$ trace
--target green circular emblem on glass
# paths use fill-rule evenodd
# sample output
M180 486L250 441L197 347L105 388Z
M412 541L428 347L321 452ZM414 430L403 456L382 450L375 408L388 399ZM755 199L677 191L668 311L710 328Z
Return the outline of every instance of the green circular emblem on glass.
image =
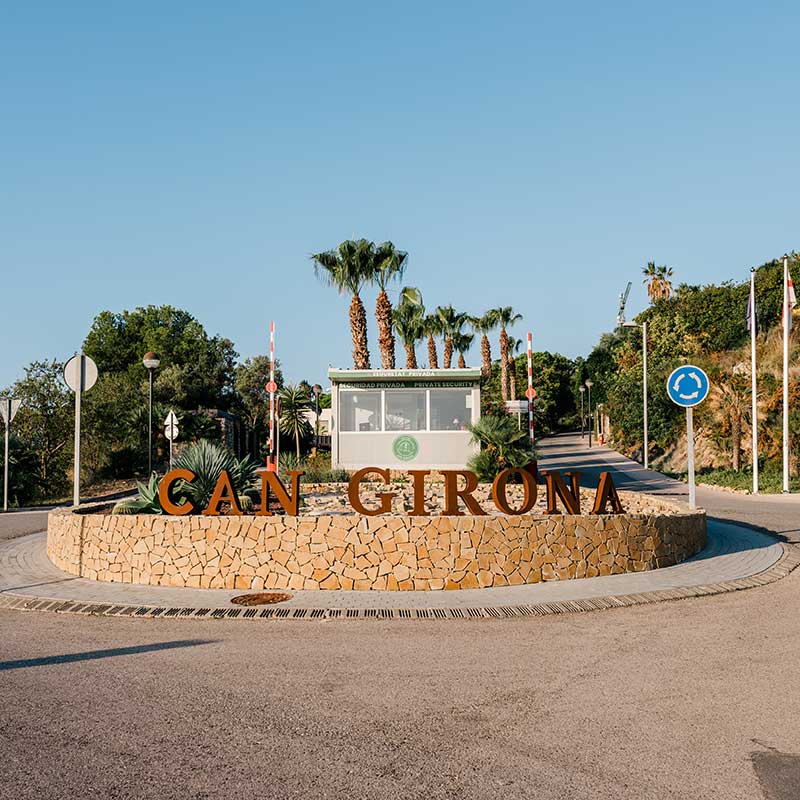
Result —
M396 457L403 461L409 461L415 458L419 451L419 444L415 438L409 435L401 435L396 438L393 443L393 452Z

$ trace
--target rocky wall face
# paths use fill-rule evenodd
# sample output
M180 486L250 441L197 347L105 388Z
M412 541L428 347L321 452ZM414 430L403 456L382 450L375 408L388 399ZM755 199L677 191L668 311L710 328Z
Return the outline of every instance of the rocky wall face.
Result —
M160 585L251 590L278 589L435 590L501 586L642 571L676 564L701 550L707 541L705 512L681 512L661 515L445 516L432 517L339 515L306 517L113 515L74 512L61 509L49 513L47 553L53 563L68 573L96 580Z

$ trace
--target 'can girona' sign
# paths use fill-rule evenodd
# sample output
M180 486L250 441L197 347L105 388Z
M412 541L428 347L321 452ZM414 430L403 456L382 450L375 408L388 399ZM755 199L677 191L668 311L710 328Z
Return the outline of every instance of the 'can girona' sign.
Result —
M510 468L498 474L492 485L491 494L494 505L501 514L516 516L529 513L536 503L539 488L534 472L526 468ZM444 508L440 515L464 516L463 506L469 515L484 515L488 513L473 495L479 484L475 473L463 470L439 470L444 479ZM558 500L568 514L581 514L580 472L543 471L539 474L544 478L546 494L546 514L559 514ZM291 492L274 472L261 471L261 509L255 512L255 516L271 516L270 499L273 495L285 514L298 515L301 500L300 485L301 470L288 470ZM392 513L396 492L386 491L377 494L377 503L367 505L360 492L362 482L368 477L379 477L387 486L391 480L389 468L366 467L353 474L348 485L348 499L355 513L368 516ZM195 514L198 510L190 501L176 502L172 490L179 481L191 482L197 477L188 469L173 469L160 481L159 496L163 512L172 515ZM223 514L242 515L230 474L224 470L220 475L208 504L200 513L211 516ZM610 473L602 472L590 514L619 513L624 512ZM413 516L429 516L425 506L425 480L432 470L408 470L413 490L413 506L409 514ZM513 476L523 485L523 502L514 508L510 503L505 489Z

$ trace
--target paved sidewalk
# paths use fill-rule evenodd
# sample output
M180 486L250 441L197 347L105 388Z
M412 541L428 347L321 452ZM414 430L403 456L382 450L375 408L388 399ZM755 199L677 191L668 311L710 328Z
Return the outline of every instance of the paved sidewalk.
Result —
M545 614L547 605L586 601L590 604L556 610L586 610L630 603L613 603L608 598L635 597L637 602L647 602L728 591L759 585L784 574L787 554L783 545L770 536L747 528L726 523L710 522L708 547L690 560L672 567L645 572L499 588L442 592L293 591L291 600L279 604L283 609L325 610L438 610L501 609L536 606ZM132 614L140 608L232 609L231 598L245 592L148 586L99 582L70 576L56 568L46 557L46 533L38 533L0 544L0 598L48 599L81 604L107 604L130 607ZM779 573L769 574L776 567Z

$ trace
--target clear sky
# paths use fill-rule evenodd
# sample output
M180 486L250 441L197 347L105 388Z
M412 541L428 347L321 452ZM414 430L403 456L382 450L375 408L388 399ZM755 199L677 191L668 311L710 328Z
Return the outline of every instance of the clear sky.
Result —
M213 333L231 337L242 357L266 352L268 320L278 322L278 354L290 379L323 380L327 365L351 366L347 300L315 280L308 256L352 236L390 241L411 253L406 282L421 288L427 305L448 304L473 313L510 304L526 317L514 333L533 330L536 348L584 355L613 323L619 291L632 280L631 315L646 304L640 269L649 259L674 267L676 282L701 283L748 276L748 268L800 245L798 6L792 2L551 3L391 2L44 2L5 3L0 34L0 252L3 325L0 386L15 380L29 360L72 355L97 312L168 303L188 309ZM363 297L371 315L375 292Z

